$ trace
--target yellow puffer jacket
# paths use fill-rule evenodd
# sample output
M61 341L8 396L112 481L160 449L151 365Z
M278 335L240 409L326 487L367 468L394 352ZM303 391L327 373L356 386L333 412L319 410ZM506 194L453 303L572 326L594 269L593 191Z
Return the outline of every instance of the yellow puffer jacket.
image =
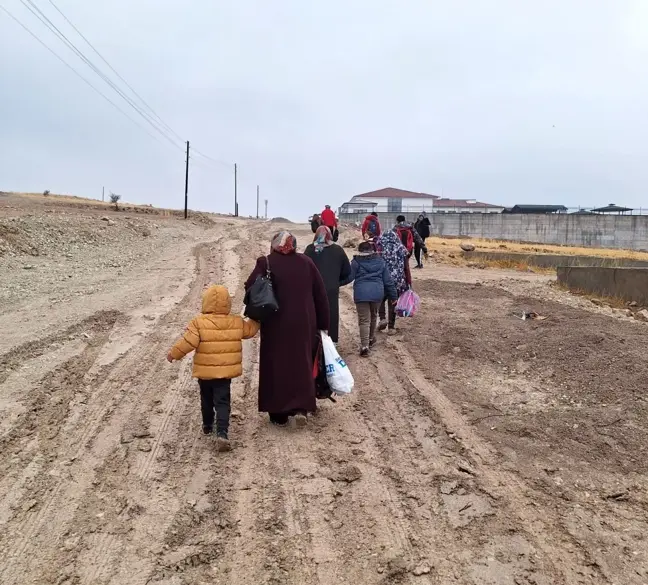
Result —
M231 379L242 375L242 340L254 337L259 329L259 324L236 315L231 315L231 302L228 290L223 286L212 286L203 293L202 314L196 317L190 322L184 335L171 349L170 354L174 360L179 360L195 349L193 368L193 377L201 379Z

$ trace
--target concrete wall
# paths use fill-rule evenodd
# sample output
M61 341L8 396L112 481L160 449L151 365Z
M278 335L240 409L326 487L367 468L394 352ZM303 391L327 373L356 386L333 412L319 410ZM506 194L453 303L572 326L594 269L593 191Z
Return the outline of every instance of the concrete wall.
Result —
M629 301L634 301L643 306L648 305L648 268L615 268L593 267L557 267L557 273L558 281L572 291L592 293L602 296L614 297Z
M648 216L617 216L554 214L540 215L513 214L429 214L432 224L432 235L452 237L470 237L497 240L590 247L621 248L639 250L648 250Z

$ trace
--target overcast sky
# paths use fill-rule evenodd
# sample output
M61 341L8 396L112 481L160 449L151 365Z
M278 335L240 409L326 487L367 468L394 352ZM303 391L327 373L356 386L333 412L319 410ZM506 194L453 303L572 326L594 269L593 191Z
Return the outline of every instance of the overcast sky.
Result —
M356 194L388 186L502 204L545 203L588 206L615 203L648 208L648 1L639 0L329 0L320 3L301 0L110 0L55 0L56 4L176 133L215 159L239 164L240 214L255 214L256 183L270 203L270 215L301 219L328 203L336 207ZM184 194L184 156L180 148L156 142L93 91L0 10L0 190L53 191L100 198L102 185L131 201L181 208ZM233 210L233 168L217 164L200 165L195 157L190 171L190 207L226 213ZM20 0L0 0L2 4L134 118L139 116L25 9ZM106 67L45 0L33 0L97 66Z

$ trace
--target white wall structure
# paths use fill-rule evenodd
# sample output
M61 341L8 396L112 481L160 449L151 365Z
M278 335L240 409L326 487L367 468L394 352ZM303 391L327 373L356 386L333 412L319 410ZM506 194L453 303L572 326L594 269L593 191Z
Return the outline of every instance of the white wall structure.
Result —
M415 192L392 188L386 188L354 196L351 200L340 207L340 215L368 213L375 211L381 214L392 214L422 212L433 212L434 202L440 197L435 195Z
M342 205L339 211L341 215L356 216L376 211L380 214L400 214L409 215L423 212L430 213L502 213L504 207L473 200L463 200L442 198L436 195L415 192L392 188L386 188L352 197L350 201Z

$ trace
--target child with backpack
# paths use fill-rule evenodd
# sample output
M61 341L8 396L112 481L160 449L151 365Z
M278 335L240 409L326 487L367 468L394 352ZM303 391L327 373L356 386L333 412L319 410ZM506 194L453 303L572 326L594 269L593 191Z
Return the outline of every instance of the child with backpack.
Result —
M373 240L381 236L381 228L377 212L373 212L366 217L363 223L362 228L362 233L363 239L368 240Z
M405 216L399 215L396 219L397 223L394 229L400 238L408 253L408 258L411 258L415 248L415 245L420 247L426 255L427 253L427 248L419 233L414 228L411 223L407 222Z
M232 379L242 375L242 340L254 338L260 327L256 322L231 313L231 301L229 291L225 286L209 286L203 295L202 312L190 322L182 338L172 348L166 357L169 362L179 360L194 350L193 377L198 379L200 390L203 431L206 435L213 433L214 419L214 410L216 414L217 449L221 452L232 450L228 436L230 413Z
M361 347L360 356L369 357L370 349L376 341L377 318L380 306L386 297L394 305L397 300L397 291L385 260L376 252L376 248L372 242L361 242L358 247L358 252L351 263L352 273L354 280L354 300L357 309L360 334Z

